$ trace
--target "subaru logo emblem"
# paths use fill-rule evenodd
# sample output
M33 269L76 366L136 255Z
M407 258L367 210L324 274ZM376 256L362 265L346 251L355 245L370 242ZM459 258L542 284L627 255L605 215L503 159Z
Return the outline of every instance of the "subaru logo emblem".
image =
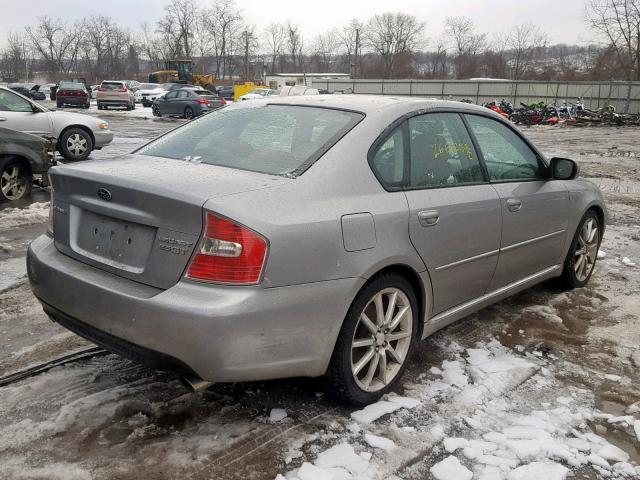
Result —
M112 200L112 196L111 192L104 188L100 188L97 192L98 197L106 201L110 201Z

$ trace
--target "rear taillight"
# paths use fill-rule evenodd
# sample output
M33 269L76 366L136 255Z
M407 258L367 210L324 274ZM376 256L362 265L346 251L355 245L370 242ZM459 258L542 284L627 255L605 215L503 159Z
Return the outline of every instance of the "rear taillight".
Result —
M188 268L186 277L190 279L217 283L236 284L255 284L259 282L268 250L267 241L257 233L243 226L206 211L205 226L202 238Z
M200 99L197 100L197 104L198 103L202 105L209 105L209 100L200 98Z
M104 87L100 86L96 89L101 92L103 92L107 90Z
M118 92L120 92L124 93L128 91L126 87L124 88L117 89Z

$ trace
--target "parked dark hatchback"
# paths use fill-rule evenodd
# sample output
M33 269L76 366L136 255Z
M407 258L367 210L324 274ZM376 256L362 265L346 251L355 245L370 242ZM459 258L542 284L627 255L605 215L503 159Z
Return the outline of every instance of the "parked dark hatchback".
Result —
M165 115L174 116L179 116L188 119L194 118L200 115L224 106L227 103L225 99L219 97L207 90L193 87L189 88L184 88L172 90L152 102L152 109L154 116L161 116Z
M39 91L39 85L35 85L30 88L22 84L10 84L6 86L12 90L28 98L35 100L45 100L45 94Z

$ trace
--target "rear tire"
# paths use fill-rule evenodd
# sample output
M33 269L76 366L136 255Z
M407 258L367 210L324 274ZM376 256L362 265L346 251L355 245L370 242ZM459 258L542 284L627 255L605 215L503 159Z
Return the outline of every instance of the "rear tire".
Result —
M408 363L416 342L418 329L418 306L415 293L408 281L399 275L390 273L378 276L368 283L357 295L348 311L340 331L326 375L329 393L340 400L357 405L365 405L376 401L383 395L397 386Z
M56 103L56 107L59 109L63 108L63 103L58 101Z
M192 108L188 107L186 107L184 111L183 117L188 120L190 120L194 118L194 113Z
M0 158L0 202L9 201L13 201L21 199L29 195L32 189L33 177L30 169L25 162L9 157L4 158Z
M64 158L68 161L81 161L86 159L90 154L93 149L93 142L89 133L83 129L79 128L71 128L63 134L58 143L58 149Z
M601 241L601 229L600 220L595 211L589 210L584 216L580 222L571 244L565 260L562 274L558 281L561 287L565 289L571 289L584 287L590 279L594 269L597 259L597 254Z

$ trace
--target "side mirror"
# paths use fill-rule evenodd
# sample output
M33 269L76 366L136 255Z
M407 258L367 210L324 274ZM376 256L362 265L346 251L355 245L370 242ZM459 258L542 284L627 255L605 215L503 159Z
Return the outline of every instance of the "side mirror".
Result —
M578 175L579 171L579 167L577 163L571 159L555 157L550 160L550 164L551 176L553 179L564 180L570 180L575 179Z
M42 111L37 105L33 104L31 104L31 107L32 113L41 113Z

